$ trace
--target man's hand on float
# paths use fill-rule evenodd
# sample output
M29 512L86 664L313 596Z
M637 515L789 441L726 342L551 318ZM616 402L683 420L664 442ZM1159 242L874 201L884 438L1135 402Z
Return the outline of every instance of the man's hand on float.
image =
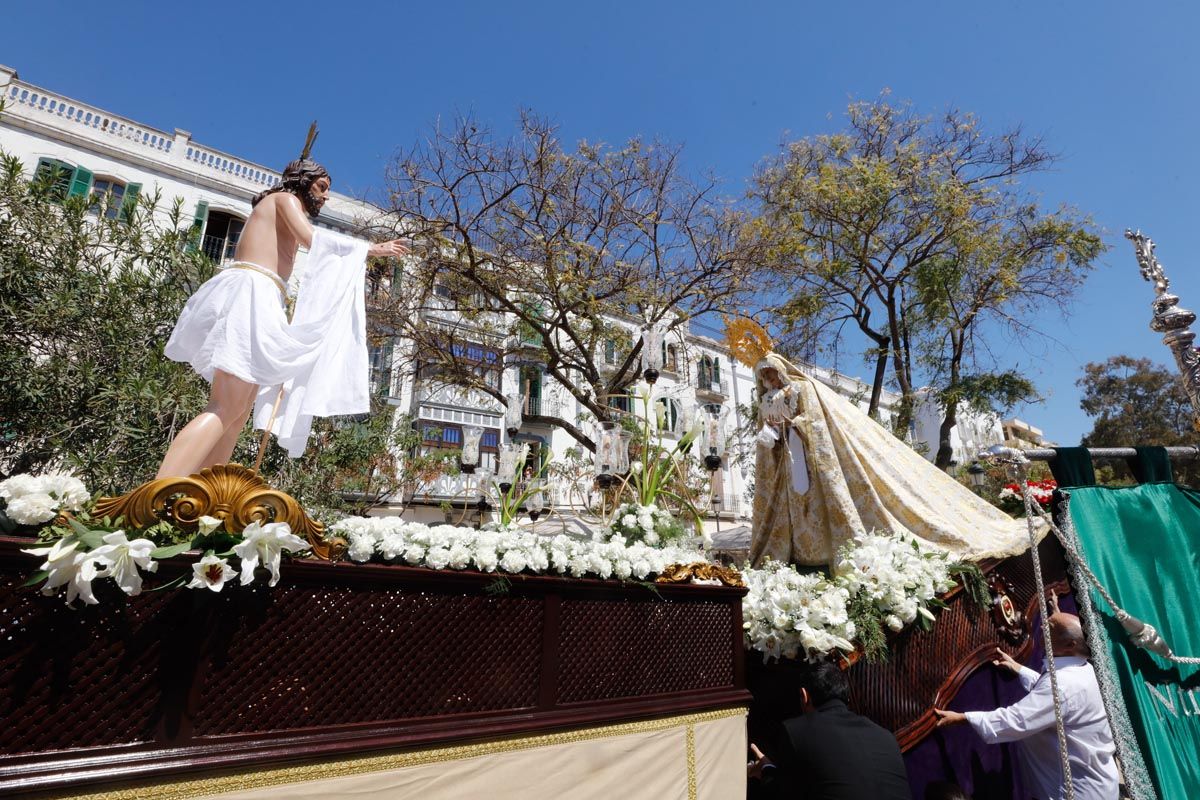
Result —
M991 662L993 666L1010 670L1015 675L1021 671L1022 665L1000 648L998 646L995 650L996 657Z
M934 708L934 712L937 718L936 728L948 727L961 724L966 722L966 718L965 714L954 711Z
M399 239L394 239L390 241L372 244L369 248L367 255L370 257L400 257L410 253L410 243L405 240Z
M1050 615L1060 613L1059 602L1059 595L1054 589L1050 589L1047 593L1048 610Z
M773 767L774 765L766 755L752 742L750 748L755 759L748 762L747 768L748 772L748 778L755 779L761 779L764 767Z

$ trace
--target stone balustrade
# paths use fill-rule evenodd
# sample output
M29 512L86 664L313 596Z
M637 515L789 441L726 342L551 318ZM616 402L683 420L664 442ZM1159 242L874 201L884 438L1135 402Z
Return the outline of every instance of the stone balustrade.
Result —
M219 176L223 180L245 184L257 191L269 188L279 182L280 174L260 166L210 148L204 147L189 141L183 151L184 157L188 164L202 172L209 172Z
M163 153L171 153L175 139L174 135L135 122L20 81L13 81L5 88L6 113L25 117L67 129L76 128L90 138L95 138L97 131L119 141L122 149L140 148Z
M93 141L98 141L129 154L163 163L256 193L274 185L279 181L279 173L253 163L191 141L189 132L180 130L170 133L145 125L16 79L11 79L6 86L2 84L5 113L11 117L54 128Z

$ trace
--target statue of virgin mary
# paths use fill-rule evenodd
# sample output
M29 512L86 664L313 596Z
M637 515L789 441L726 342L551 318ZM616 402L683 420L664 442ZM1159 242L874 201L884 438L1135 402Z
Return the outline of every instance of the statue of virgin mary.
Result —
M869 532L908 533L958 559L1000 558L1022 553L1030 546L1025 521L1012 519L935 466L833 389L761 345L754 364L760 428L757 440L755 491L752 516L751 559L756 566L768 558L796 564L833 566L840 548L856 536ZM746 347L738 348L730 334L731 348L745 363ZM759 327L759 342L769 341Z

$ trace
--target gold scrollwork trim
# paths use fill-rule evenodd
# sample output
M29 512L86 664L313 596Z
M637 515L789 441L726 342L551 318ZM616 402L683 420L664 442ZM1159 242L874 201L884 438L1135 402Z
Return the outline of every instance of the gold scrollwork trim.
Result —
M697 797L695 742L694 725L746 715L748 709L743 706L679 716L593 727L555 733L484 742L468 745L405 752L328 762L314 762L290 767L211 777L172 783L150 784L83 794L57 795L42 795L43 798L73 798L77 800L140 800L151 796L158 800L181 800L223 793L260 789L287 784L344 777L556 745L579 743L598 739L654 732L686 726L689 800Z
M696 581L717 581L728 586L741 587L745 586L742 576L736 569L706 562L696 562L689 564L673 564L666 567L655 581L659 583L686 583Z
M186 478L163 478L150 481L122 496L99 498L93 511L96 516L113 518L122 517L125 524L134 529L143 529L166 519L186 530L195 530L202 515L223 520L227 531L238 534L253 522L287 522L295 534L307 540L317 558L331 560L340 557L346 545L339 539L327 541L324 537L324 526L308 516L299 503L288 494L272 489L257 472L237 464L224 464L207 468Z

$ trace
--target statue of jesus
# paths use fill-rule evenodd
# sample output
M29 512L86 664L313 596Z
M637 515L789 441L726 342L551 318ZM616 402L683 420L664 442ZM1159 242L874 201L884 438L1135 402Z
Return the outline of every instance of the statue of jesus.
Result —
M278 185L256 196L233 262L208 281L190 298L164 351L169 358L189 364L211 384L208 406L178 433L167 452L156 477L185 477L207 467L228 462L238 438L263 387L280 387L312 368L328 338L339 333L328 329L331 321L342 318L333 313L305 322L288 323L286 307L288 282L299 246L310 249L310 261L314 256L314 220L329 197L331 178L325 168L307 157L315 131L315 124L301 158L288 164ZM397 239L360 248L334 245L334 254L361 260L365 270L365 256L399 257L409 249ZM337 236L318 228L315 236ZM326 269L322 264L311 263L308 270ZM361 315L361 287L357 306ZM341 312L353 303L342 303Z

